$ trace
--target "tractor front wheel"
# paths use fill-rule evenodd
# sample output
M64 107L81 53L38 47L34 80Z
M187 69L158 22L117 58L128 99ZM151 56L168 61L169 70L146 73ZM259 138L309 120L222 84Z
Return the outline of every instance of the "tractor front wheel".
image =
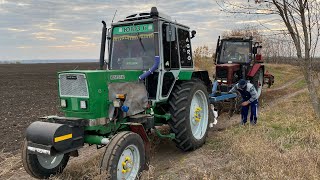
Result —
M170 107L171 118L168 123L172 130L176 135L174 140L178 148L182 149L184 151L193 150L203 145L205 141L207 135L209 123L209 115L211 116L208 100L208 94L207 89L203 83L199 80L200 81L192 81L184 82L176 86L171 96L169 101Z
M115 135L111 140L104 154L103 158L101 162L101 173L107 175L106 179L116 180L129 179L136 179L142 170L145 164L145 151L144 144L142 138L138 134L128 131L124 131Z
M63 154L55 156L42 155L34 154L29 153L27 149L27 141L26 139L23 143L22 152L22 159L23 165L27 173L32 176L36 178L43 179L49 178L51 175L55 175L56 174L61 173L66 166L68 162L69 158L69 154Z

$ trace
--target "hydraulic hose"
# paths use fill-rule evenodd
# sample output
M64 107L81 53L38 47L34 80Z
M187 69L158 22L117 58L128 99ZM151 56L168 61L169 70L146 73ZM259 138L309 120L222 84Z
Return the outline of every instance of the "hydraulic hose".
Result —
M143 80L149 76L151 74L157 69L158 69L158 67L160 63L160 58L159 56L155 56L154 62L155 61L153 66L147 71L141 75L139 76L139 80Z

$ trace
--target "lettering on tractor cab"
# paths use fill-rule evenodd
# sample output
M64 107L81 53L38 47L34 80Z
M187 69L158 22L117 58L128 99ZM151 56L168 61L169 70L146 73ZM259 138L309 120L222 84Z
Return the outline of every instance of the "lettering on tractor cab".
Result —
M110 78L110 80L114 80L125 79L125 75L111 75Z
M139 33L152 32L154 31L153 24L142 24L140 25L124 26L118 27L114 27L113 32L115 34L122 34Z
M186 39L186 44L187 42L186 47L187 57L188 55L187 60L190 61L192 60L191 55L191 49L189 37L187 38Z

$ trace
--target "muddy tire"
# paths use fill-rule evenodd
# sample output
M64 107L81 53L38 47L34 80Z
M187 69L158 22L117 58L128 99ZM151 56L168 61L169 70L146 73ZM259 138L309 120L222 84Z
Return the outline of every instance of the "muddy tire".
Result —
M171 128L172 132L175 133L175 137L174 141L177 147L184 151L194 150L195 149L202 146L205 142L207 136L209 123L209 115L211 120L212 113L208 112L212 110L209 108L208 98L208 94L206 86L199 80L197 81L190 81L181 83L176 86L172 93L169 101L171 118L168 123Z
M28 174L35 178L42 179L46 179L50 177L51 175L55 175L60 173L63 171L67 164L69 159L69 154L65 154L54 156L49 156L33 154L28 153L27 146L27 142L25 139L22 145L22 160L24 168Z
M259 99L262 91L263 82L264 78L263 69L259 69L252 79L252 82L254 86L256 89L258 96Z
M102 175L106 175L106 179L114 180L127 179L136 179L142 171L145 164L145 152L144 143L142 139L138 134L128 131L124 131L115 135L111 140L105 151L103 158L100 165Z

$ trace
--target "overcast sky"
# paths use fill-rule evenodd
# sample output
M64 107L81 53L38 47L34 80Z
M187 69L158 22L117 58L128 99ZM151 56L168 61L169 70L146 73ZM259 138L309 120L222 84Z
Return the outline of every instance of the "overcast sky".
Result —
M115 21L122 20L125 16L139 12L149 12L152 6L157 6L159 11L169 15L178 22L189 26L198 32L195 39L194 37L192 44L194 49L200 45L207 45L211 48L215 47L217 37L225 31L243 27L248 24L257 26L261 23L271 29L281 29L282 23L273 20L270 16L238 15L227 14L221 11L215 0L181 0L171 1L159 0L155 1L141 0L48 0L0 0L0 60L41 59L98 59L99 55L101 37L101 20L105 20L109 26L114 13L117 10ZM248 3L247 0L236 0L233 2ZM258 28L267 31L269 30L262 27Z

